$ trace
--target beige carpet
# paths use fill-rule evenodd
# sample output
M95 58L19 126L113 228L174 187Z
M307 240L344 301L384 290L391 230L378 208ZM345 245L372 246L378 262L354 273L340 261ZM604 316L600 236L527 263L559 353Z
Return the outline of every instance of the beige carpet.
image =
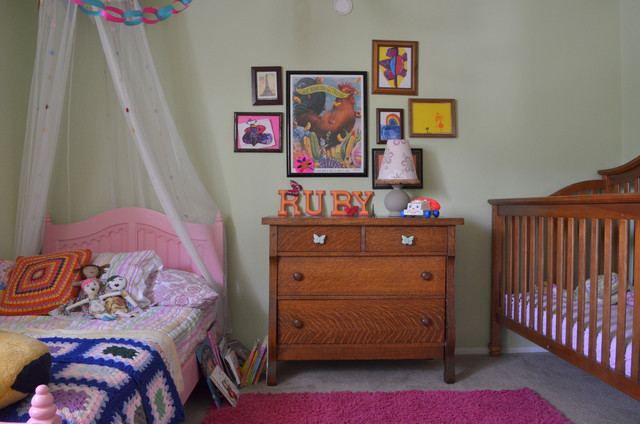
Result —
M278 364L278 385L266 386L264 378L256 385L241 389L241 393L256 392L316 392L345 391L452 390L515 389L527 387L535 391L550 403L574 424L640 424L640 402L624 394L553 355L547 353L511 354L494 359L486 355L460 355L456 357L456 383L449 385L442 380L443 369L442 360L374 361L326 361L282 362ZM206 386L201 382L185 406L187 423L200 424L212 403Z

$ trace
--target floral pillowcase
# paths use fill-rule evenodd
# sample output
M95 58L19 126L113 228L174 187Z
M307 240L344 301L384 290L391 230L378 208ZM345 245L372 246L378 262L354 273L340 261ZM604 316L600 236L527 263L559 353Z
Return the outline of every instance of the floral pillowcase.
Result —
M172 269L163 269L152 274L147 281L144 295L151 300L153 304L165 306L186 306L196 308L204 308L213 305L218 295L207 283L205 279L201 276L190 272Z

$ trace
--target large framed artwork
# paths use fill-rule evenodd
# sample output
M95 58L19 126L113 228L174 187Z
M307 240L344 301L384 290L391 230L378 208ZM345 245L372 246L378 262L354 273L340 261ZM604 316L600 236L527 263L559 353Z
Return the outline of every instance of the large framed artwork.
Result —
M287 176L306 177L367 176L367 81L366 72L328 71L287 71L286 77L287 95Z
M408 41L397 41L373 40L372 51L372 94L387 94L416 95L418 92L417 84L418 64L418 42Z
M409 99L409 128L411 137L428 137L451 138L456 137L456 103L455 99Z
M282 143L283 113L264 113L234 112L234 152L283 152Z

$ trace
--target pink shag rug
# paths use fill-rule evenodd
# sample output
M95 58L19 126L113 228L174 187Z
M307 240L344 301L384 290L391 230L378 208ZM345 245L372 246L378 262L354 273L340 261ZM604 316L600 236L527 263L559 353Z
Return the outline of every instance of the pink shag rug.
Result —
M237 408L225 403L220 410L213 405L202 424L274 424L303 423L307 424L362 423L372 424L383 423L411 424L446 423L493 424L498 423L521 424L571 424L565 417L531 389L526 388L518 390L440 391L357 392L258 394L241 394Z

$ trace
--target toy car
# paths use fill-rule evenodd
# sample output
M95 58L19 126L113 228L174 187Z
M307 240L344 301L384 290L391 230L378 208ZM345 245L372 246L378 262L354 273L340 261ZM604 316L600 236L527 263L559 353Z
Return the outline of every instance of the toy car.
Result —
M432 216L435 218L439 217L440 213L439 211L440 205L437 201L427 198L417 198L409 202L406 209L400 212L402 217L415 216L423 216L427 218Z

